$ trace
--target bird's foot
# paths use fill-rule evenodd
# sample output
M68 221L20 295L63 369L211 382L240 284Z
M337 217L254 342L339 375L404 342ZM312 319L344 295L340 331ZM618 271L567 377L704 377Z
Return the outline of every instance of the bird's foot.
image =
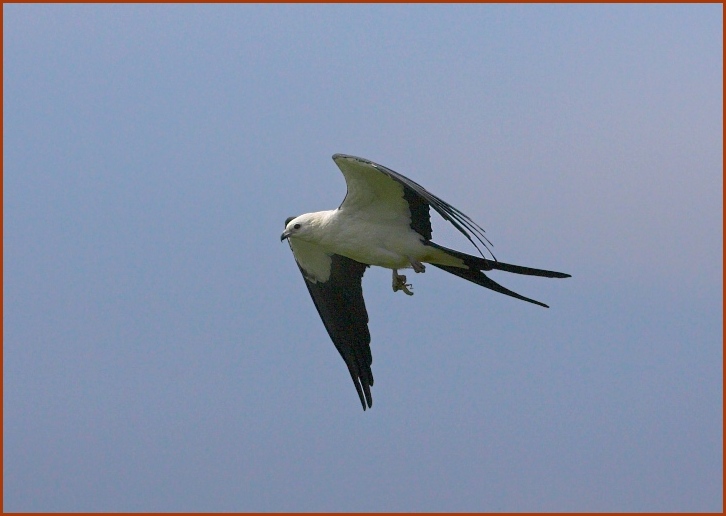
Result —
M413 293L408 287L412 287L412 285L406 283L406 276L398 274L397 270L394 269L392 272L392 288L394 292L401 290L408 295L412 297Z
M425 272L425 268L424 264L416 260L409 258L412 267L416 273L421 273Z

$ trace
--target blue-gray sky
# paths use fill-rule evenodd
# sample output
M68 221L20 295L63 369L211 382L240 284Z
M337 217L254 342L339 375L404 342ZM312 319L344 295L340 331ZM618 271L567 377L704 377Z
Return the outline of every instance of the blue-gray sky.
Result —
M3 5L4 137L4 509L11 511L314 511L559 511L720 511L723 506L723 14L722 5L554 6L526 5L217 5L213 6ZM558 280L491 274L501 284L552 305L548 310L494 293L432 268L413 277L415 297L391 293L389 271L369 269L364 279L374 358L374 409L363 413L344 364L323 328L288 247L279 241L285 217L338 206L346 186L331 157L336 151L366 157L411 177L482 224L502 261L572 273L572 279ZM434 217L434 237L446 245L472 251L465 240Z

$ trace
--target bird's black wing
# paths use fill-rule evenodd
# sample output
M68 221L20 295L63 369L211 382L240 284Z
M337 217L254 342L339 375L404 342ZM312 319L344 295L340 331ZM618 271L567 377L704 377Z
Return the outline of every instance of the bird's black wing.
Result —
M368 324L368 316L362 292L362 278L367 265L339 255L325 255L321 257L318 251L301 248L306 244L299 242L291 246L297 262L313 301L330 337L346 364L364 409L372 407L371 387L374 381L371 368L372 362Z

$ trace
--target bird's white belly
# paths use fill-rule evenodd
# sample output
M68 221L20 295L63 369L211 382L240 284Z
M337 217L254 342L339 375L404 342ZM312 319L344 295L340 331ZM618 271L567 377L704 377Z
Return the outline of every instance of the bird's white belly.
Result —
M411 229L391 232L391 226L367 224L364 230L349 231L345 228L338 232L334 241L327 246L333 252L363 263L393 269L401 269L411 266L411 259L421 261L427 252L427 248L421 241L422 237Z

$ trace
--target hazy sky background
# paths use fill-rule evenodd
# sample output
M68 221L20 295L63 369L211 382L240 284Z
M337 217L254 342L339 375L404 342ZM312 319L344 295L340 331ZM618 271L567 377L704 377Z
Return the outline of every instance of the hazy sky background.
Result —
M3 5L4 169L4 507L5 511L719 511L723 508L723 9L721 5L263 5ZM413 278L415 297L391 293L389 271L369 269L364 279L374 358L373 410L363 412L345 366L324 330L288 247L278 239L286 216L337 207L345 194L344 180L331 158L336 151L366 157L410 177L480 222L502 261L571 273L572 279L559 280L491 274L501 284L551 305L549 310L500 295L432 268ZM466 240L433 218L434 237L443 244L472 251Z

